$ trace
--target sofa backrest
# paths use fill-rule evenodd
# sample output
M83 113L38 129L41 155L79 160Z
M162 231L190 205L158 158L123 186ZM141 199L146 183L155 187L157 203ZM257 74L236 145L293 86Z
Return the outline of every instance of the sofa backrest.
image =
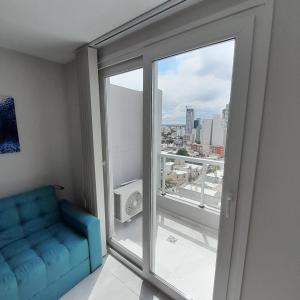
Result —
M56 196L54 186L46 186L31 191L16 195L0 199L0 248L14 241L27 236L34 232L38 231L51 225L57 222L60 218L58 203Z

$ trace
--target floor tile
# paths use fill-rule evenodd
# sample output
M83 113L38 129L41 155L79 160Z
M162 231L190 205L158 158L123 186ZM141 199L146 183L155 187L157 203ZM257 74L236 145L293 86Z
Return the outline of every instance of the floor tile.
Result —
M217 246L217 231L172 215L163 211L158 211L158 224L156 237L155 256L155 273L186 294L190 295L193 299L210 300L212 296L216 258ZM132 222L126 223L124 226L120 223L117 229L120 243L132 250L136 251L137 245L133 246L133 244L139 244L140 249L142 241L138 239L138 233L141 227L142 216L136 216ZM126 275L126 271L117 270L114 274L125 279L119 278L132 290L136 293L140 288L141 282L135 280Z
M63 300L97 300L101 299L120 300L120 299L137 300L141 298L124 284L124 283L111 272L110 267L116 270L121 263L116 260L110 256L108 256L103 265L103 266L87 277L78 284L71 290L60 299Z
M156 241L155 272L161 277L177 288L181 290L195 300L211 300L212 296L216 258L217 242L217 232L204 227L198 226L163 212L160 212ZM170 299L152 285L144 281L137 275L113 257L108 255L101 269L98 270L81 282L62 299L67 300L122 299L129 300L133 299L146 300L168 300ZM141 223L141 217L137 216L136 221L127 223L124 227L118 226L118 235L122 240L118 241L128 246L136 244L135 249L141 248L141 241L138 240Z

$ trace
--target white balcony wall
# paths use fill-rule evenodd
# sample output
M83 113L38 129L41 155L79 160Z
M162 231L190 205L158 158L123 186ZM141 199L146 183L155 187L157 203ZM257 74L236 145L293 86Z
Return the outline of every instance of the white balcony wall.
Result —
M123 183L132 180L142 178L143 157L142 156L142 139L143 121L142 117L143 103L143 92L130 89L111 84L108 84L107 89L107 111L109 146L113 179L113 188L117 188Z
M157 195L157 200L158 208L168 212L174 216L178 217L178 220L182 219L187 221L188 223L191 222L209 229L218 231L219 227L219 213L215 210L206 209L202 209L195 205L188 204L184 201L170 197L169 195L165 196Z

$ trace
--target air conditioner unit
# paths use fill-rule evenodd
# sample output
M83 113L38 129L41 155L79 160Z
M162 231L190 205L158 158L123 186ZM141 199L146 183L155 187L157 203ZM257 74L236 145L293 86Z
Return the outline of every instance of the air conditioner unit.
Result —
M142 211L143 198L142 197L142 180L137 180L114 190L114 208L115 218L119 220L122 223L126 222L136 215Z

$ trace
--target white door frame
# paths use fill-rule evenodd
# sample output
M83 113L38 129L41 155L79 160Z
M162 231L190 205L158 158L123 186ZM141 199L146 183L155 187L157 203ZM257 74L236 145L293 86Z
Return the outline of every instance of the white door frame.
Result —
M249 79L251 62L251 54L254 24L254 16L223 19L189 31L144 48L143 60L144 70L144 132L145 142L144 151L145 155L144 160L145 165L144 172L144 230L144 271L154 276L153 272L154 244L153 228L156 213L155 202L156 190L154 177L156 173L157 159L156 146L152 143L159 137L155 137L154 115L156 110L152 83L155 79L153 62L159 59L226 40L235 39L235 48L230 107L225 159L225 168L222 197L221 201L222 207L220 218L216 275L215 282L214 300L226 300L227 286L229 274L234 227L237 196L240 191L238 186L240 174L240 166L242 151ZM231 196L230 202L226 199ZM228 206L228 212L224 211Z
M103 158L104 186L105 202L106 224L106 238L108 246L112 247L124 255L128 259L136 265L142 269L142 259L122 245L113 239L114 225L114 218L110 216L114 216L114 207L113 186L112 163L112 159L110 155L110 138L111 138L108 134L108 129L107 110L108 108L105 83L106 79L109 77L137 69L142 68L142 58L134 58L134 59L109 67L100 70L99 73L100 97L101 109L101 116L102 140L104 141L103 146Z
M226 157L226 167L229 171L230 158L236 154L239 159L240 163L232 165L235 176L230 177L225 174L224 191L223 195L233 192L235 202L230 209L231 218L227 219L223 212L221 216L220 246L218 252L217 270L215 281L214 300L224 299L236 300L240 299L242 280L251 212L252 198L254 191L255 174L258 150L268 64L268 59L273 13L273 0L251 0L242 4L205 19L176 31L176 38L172 34L167 38L157 38L159 45L165 44L164 52L159 50L155 52L156 47L151 40L151 45L147 44L138 49L124 49L115 57L103 58L104 65L111 64L113 60L117 63L143 55L144 79L144 154L145 158L144 177L144 193L147 198L144 204L144 266L143 270L138 269L127 260L119 256L120 259L143 277L147 279L175 299L185 299L184 295L174 289L168 284L159 280L156 275L151 273L151 241L145 237L151 232L151 209L153 209L151 200L153 195L151 182L153 171L150 167L153 163L152 150L148 143L153 139L152 121L153 113L152 90L152 60L203 45L233 37L237 38L240 46L246 53L235 53L239 62L235 61L235 68L239 68L243 78L242 86L238 90L232 89L232 101L237 101L238 94L247 99L242 106L241 115L238 116L237 106L232 105L231 118L238 119L244 128L231 128L235 122L229 120L228 153ZM214 38L209 34L203 34L201 40L195 41L193 36L187 40L183 39L192 30L203 32L207 31L204 27L214 29L215 33ZM230 137L234 131L243 141L235 147L230 147ZM185 42L184 47L175 43L178 38ZM230 22L238 26L229 31L225 32L230 28ZM233 84L240 79L233 77ZM226 243L225 239L229 239L233 243ZM225 195L221 201L224 207ZM172 43L176 50L172 50ZM221 25L227 23L225 27Z

